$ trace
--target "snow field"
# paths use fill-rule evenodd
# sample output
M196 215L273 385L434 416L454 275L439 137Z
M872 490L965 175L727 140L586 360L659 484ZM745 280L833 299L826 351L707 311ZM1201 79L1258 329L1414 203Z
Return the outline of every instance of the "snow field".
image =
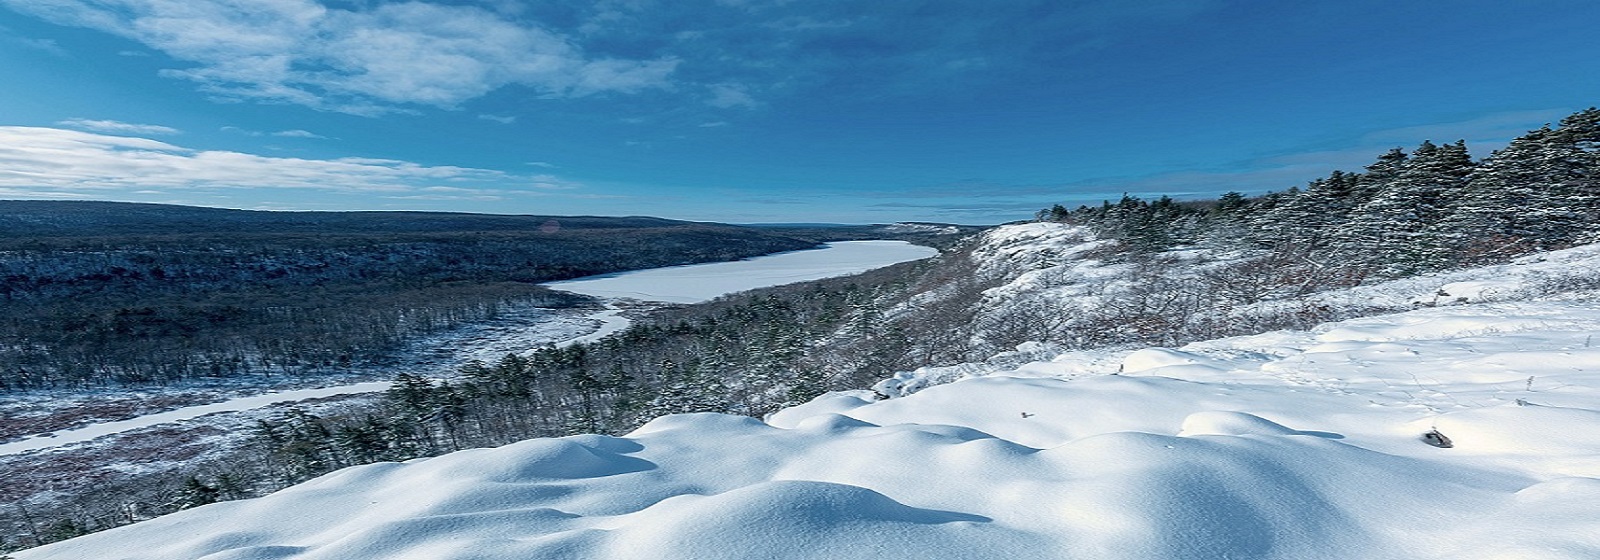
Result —
M536 440L423 460L350 468L260 499L212 505L30 551L18 558L202 558L208 560L415 558L1139 558L1593 558L1600 551L1600 403L1600 349L1584 349L1581 335L1600 323L1600 308L1557 302L1544 307L1534 327L1523 304L1498 304L1429 309L1327 325L1315 332L1281 332L1198 343L1181 348L1113 352L1124 371L1044 377L1053 366L1074 370L1082 359L1030 363L1021 377L1002 370L878 402L866 391L830 394L762 420L710 414L667 416L623 437L584 436ZM1451 449L1431 448L1418 437L1433 428L1454 440Z
M1308 331L1279 331L1158 348L1058 352L1035 342L989 362L907 372L878 387L895 398L878 401L871 390L832 393L761 419L710 414L664 416L623 437L585 436L535 440L427 459L346 469L260 499L216 504L15 554L21 560L98 558L227 560L427 558L722 559L766 558L1399 559L1600 559L1600 346L1600 300L1580 293L1537 299L1537 283L1562 274L1577 276L1600 270L1600 250L1590 246L1487 269L1412 279L1317 296L1332 305L1376 301L1437 303L1442 306L1325 324ZM1091 265L1050 263L1048 254L1074 250L1076 239L1041 224L998 229L990 243L1024 260L1029 238L1041 238L1038 267ZM1453 447L1432 447L1420 437L1431 429L1447 435ZM1430 299L1449 286L1481 299Z

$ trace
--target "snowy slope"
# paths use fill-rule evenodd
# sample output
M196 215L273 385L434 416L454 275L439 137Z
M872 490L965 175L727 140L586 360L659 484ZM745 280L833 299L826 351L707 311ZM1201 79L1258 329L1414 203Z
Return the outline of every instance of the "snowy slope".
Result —
M1600 296L1586 292L1550 296L1550 277L1598 270L1596 248L1582 248L1500 267L1372 287L1331 298L1418 297L1446 286L1484 288L1465 302L1321 325L1308 331L1281 331L1160 348L1073 352L1010 366L969 366L965 378L883 401L864 391L831 394L760 420L712 414L663 417L624 437L574 436L343 470L263 498L208 506L23 552L17 559L368 559L1069 558L1120 559L1304 558L1600 558L1600 344ZM1451 439L1453 448L1433 447L1421 438L1432 429Z

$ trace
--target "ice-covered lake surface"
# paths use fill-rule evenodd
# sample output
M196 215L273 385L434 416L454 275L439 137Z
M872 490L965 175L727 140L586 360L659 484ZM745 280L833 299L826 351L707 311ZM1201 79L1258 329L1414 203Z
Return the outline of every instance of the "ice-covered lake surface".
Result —
M760 288L855 274L890 265L932 257L938 254L937 250L900 241L874 240L827 243L823 248L762 256L744 260L642 270L602 275L546 284L550 288L598 297L687 304L704 302L728 294Z

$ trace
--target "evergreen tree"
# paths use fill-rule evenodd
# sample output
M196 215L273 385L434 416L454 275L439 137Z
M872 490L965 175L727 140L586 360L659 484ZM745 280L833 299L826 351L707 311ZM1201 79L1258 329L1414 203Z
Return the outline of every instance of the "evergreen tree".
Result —
M1203 242L1222 245L1231 245L1238 244L1248 238L1247 208L1252 202L1240 192L1230 191L1220 196L1215 204L1199 223L1197 238Z
M1408 274L1441 266L1430 249L1435 244L1428 232L1444 215L1442 204L1463 189L1473 164L1463 141L1440 147L1426 140L1406 159L1396 173L1391 165L1397 152L1393 150L1372 167L1390 178L1371 199L1354 210L1351 218L1335 232L1341 256L1348 262L1381 265L1387 274Z
M1358 206L1372 200L1400 175L1408 161L1409 157L1402 148L1396 147L1382 155L1372 164L1366 167L1365 172L1356 178L1353 194L1353 201Z
M1284 191L1267 193L1253 200L1241 219L1246 227L1246 240L1256 247L1272 247L1280 245L1283 235L1282 226L1277 217L1283 212L1282 208L1288 206L1292 200L1298 197L1300 192L1297 186Z
M1557 129L1546 126L1523 135L1485 160L1471 177L1463 193L1437 231L1441 245L1466 262L1494 260L1531 250L1546 250L1594 240L1600 229L1600 122L1600 110L1592 108L1564 118Z
M1436 244L1460 258L1465 257L1471 261L1500 258L1530 248L1540 236L1537 211L1531 210L1549 202L1546 192L1542 160L1553 132L1547 125L1515 139L1506 147L1486 158L1472 173L1465 188L1450 203L1448 216L1435 227L1432 236Z
M1259 217L1257 229L1263 245L1288 248L1300 251L1316 251L1330 244L1333 231L1345 222L1354 208L1359 202L1356 195L1358 185L1356 176L1335 170L1329 177L1313 180L1304 191L1291 190L1283 194L1270 211L1263 211Z
M1592 107L1563 119L1548 143L1544 161L1550 184L1544 208L1547 224L1542 241L1551 246L1561 246L1593 240L1593 234L1600 231L1600 173L1600 110Z

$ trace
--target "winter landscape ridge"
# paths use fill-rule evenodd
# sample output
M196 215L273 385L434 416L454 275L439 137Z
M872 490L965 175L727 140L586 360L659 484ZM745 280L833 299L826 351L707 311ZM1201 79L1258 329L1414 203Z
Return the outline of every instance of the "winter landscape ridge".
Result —
M671 414L621 436L579 435L344 469L262 498L210 505L13 554L19 559L703 558L1595 558L1600 549L1600 364L1592 336L1600 327L1600 245L1586 245L1491 266L1410 277L1313 294L1316 306L1413 308L1405 311L1181 345L1074 350L1029 342L987 361L901 373L870 390L831 392L759 419L721 414ZM973 260L1028 269L985 293L984 306L1000 307L1045 293L1082 300L1104 296L1060 282L1126 266L1087 259L1104 242L1088 241L1077 225L1037 223L998 227L978 240Z
M1600 559L1600 1L1256 2L1205 0L819 1L739 0L0 0L0 424L0 560L1214 560Z

